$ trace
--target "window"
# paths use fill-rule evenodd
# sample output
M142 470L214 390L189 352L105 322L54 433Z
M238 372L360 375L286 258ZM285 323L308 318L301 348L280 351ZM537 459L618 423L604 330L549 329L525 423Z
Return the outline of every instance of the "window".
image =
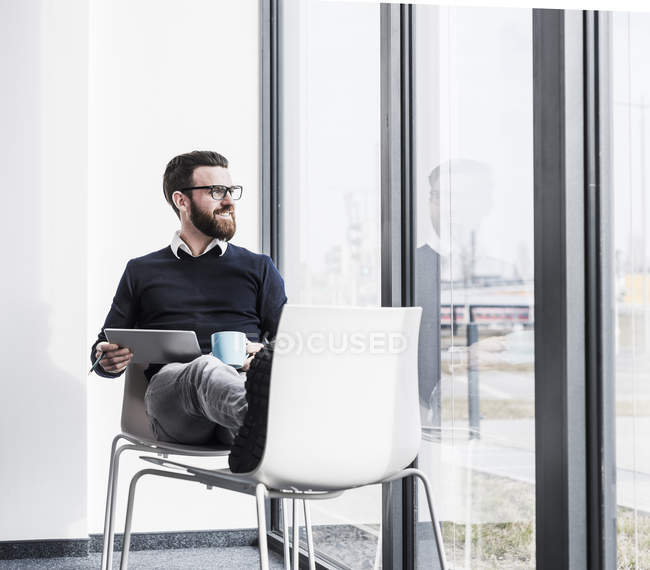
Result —
M379 305L381 297L380 270L380 80L379 5L287 0L281 6L282 47L280 57L282 72L281 129L282 133L281 190L281 260L289 302L328 305ZM312 520L315 544L319 554L354 568L372 567L376 559L381 517L381 487L368 487L346 493L338 499L312 502Z
M416 7L415 103L417 239L415 258L415 304L424 308L420 333L419 374L423 438L418 466L431 477L450 564L462 568L535 566L534 260L533 233L533 108L532 11L521 9ZM418 494L417 543L418 568L431 567L433 540L424 495Z
M614 231L616 416L618 549L618 568L644 568L650 566L650 552L647 546L650 536L650 454L647 443L650 432L650 256L650 220L648 180L650 124L650 68L645 54L650 47L650 16L646 14L614 13L612 20L612 128Z

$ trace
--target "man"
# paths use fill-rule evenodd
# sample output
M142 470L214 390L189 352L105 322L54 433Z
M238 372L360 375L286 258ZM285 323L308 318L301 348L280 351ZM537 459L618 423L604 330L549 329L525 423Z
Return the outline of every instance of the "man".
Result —
M423 307L419 337L418 375L420 400L423 412L422 422L426 427L441 428L441 342L440 335L442 282L450 283L462 279L467 280L472 270L471 263L475 258L471 249L472 235L479 226L483 216L491 208L492 174L488 165L471 159L455 158L434 167L429 176L428 216L430 223L418 225L418 246L415 256L416 275L415 286L415 304ZM445 209L447 226L444 231L441 227L441 196L444 188L447 203ZM450 201L453 215L449 214ZM463 299L454 302L464 304Z
M226 158L212 151L195 151L173 158L167 165L163 179L163 194L181 221L181 229L174 234L170 246L128 262L105 322L91 351L91 361L103 354L96 373L105 377L117 377L125 370L132 356L130 349L107 343L104 328L126 328L192 330L196 332L203 355L188 363L152 364L144 371L149 381L145 396L145 407L158 440L198 445L213 442L231 445L247 410L244 384L247 370L254 355L264 346L258 341L275 336L282 307L287 301L282 278L269 257L229 243L236 230L234 200L241 198L242 187L233 186ZM226 330L246 332L248 357L240 372L211 355L210 334Z

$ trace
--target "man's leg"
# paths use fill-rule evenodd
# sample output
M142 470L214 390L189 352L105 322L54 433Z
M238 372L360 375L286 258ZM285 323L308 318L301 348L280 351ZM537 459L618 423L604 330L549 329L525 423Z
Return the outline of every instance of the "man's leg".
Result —
M154 431L160 440L198 445L217 440L228 445L232 444L237 431L242 424L247 408L245 386L245 374L237 371L211 355L204 355L187 364L175 363L167 365L151 378L145 397L146 410L152 421Z

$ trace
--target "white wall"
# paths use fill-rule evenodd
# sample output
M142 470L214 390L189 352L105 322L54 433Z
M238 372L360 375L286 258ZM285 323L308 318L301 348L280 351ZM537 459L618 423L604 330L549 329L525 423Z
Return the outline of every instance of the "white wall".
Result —
M161 179L166 162L174 155L194 149L214 149L229 157L234 181L244 186L244 197L238 204L238 231L233 242L258 251L258 0L137 0L0 0L0 72L3 82L0 98L0 182L5 201L2 225L3 263L0 300L3 326L0 335L2 392L0 407L0 541L39 539L83 538L102 529L108 454L111 439L119 429L122 382L87 376L89 350L107 311L126 260L165 246L179 222L162 197ZM144 479L134 518L135 531L256 527L252 499L178 483ZM132 460L123 464L122 481L137 468Z
M0 0L0 75L4 82L0 94L0 180L4 202L1 230L3 270L0 293L2 325L0 332L0 375L2 382L0 407L0 541L32 539L87 537L86 472L86 306L87 110L87 4L82 0L59 2L52 0Z
M234 182L245 186L242 200L237 203L238 230L232 242L258 252L258 0L137 0L92 0L90 15L89 180L88 219L88 312L86 345L89 349L106 315L127 260L167 246L179 222L162 195L162 176L167 161L177 154L196 149L212 149L227 156ZM134 516L134 531L178 530L256 527L253 499L221 491L210 491L189 483L144 478ZM119 428L122 387L122 379L116 381L94 377L88 383L88 495L89 533L101 532L110 441ZM127 479L143 463L134 460L123 463L119 504L124 504Z

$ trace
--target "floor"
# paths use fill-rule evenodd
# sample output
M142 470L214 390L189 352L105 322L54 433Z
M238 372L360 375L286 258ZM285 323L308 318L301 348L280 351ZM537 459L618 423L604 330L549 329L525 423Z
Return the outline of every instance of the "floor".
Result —
M178 549L159 551L154 550L138 551L131 552L129 556L129 570L150 570L154 569L175 570L191 570L226 569L230 570L259 568L259 557L257 547L251 546L244 547ZM101 562L101 553L94 553L84 558L71 557L67 558L32 559L8 560L0 561L0 570L76 570L99 569ZM283 569L282 557L279 553L270 552L270 569ZM113 562L113 568L119 568L119 557L120 553L116 553L116 558Z
M137 570L169 570L254 569L259 568L259 554L256 546L200 547L198 548L169 548L165 550L144 549L131 551L129 557L129 568ZM379 525L366 525L363 529L351 524L333 525L313 525L313 537L318 553L331 560L336 560L338 567L359 570L372 570L380 565L378 554L378 543ZM93 552L87 557L45 558L33 559L0 560L0 570L82 570L99 569L101 565L101 553ZM283 569L283 555L269 549L270 569ZM116 551L114 555L113 568L119 568L121 552ZM306 537L303 526L300 533L301 546L306 549Z

